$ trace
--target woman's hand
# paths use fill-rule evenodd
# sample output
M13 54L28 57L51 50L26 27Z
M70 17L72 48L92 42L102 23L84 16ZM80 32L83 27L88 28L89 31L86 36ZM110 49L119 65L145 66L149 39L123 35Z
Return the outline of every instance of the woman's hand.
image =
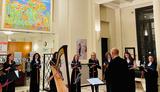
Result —
M8 71L12 68L10 67L9 67L4 70L7 71Z

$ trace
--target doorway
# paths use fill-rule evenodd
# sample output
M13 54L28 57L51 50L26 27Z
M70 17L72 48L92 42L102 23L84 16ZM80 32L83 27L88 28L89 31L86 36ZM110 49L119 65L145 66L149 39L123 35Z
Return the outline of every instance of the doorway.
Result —
M155 39L154 22L153 13L153 6L147 6L149 7L145 7L136 9L136 18L137 34L138 50L138 58L141 62L141 65L145 60L146 62L146 59L148 55L152 55L156 56L156 52Z

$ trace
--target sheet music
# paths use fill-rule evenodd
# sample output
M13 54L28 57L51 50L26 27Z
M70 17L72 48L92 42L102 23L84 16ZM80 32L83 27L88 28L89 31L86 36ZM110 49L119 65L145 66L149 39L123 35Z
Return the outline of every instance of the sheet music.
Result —
M104 84L103 81L102 81L98 78L91 78L86 80L92 85L95 85Z
M19 78L19 74L18 70L16 70L14 71L17 77Z

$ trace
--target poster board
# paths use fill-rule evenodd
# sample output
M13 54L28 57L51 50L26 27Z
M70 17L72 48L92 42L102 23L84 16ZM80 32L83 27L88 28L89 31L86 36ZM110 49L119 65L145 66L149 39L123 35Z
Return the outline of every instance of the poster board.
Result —
M78 39L76 42L76 52L79 56L79 59L82 60L86 60L87 58L87 39Z
M7 52L8 42L0 42L0 54L7 54Z

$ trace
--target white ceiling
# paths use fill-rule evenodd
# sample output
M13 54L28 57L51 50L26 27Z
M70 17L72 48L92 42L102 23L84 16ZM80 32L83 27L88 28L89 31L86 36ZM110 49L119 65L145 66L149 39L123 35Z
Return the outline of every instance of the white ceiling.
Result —
M133 0L96 0L96 3L101 4L111 3L118 4L129 2L135 1Z
M106 4L111 3L119 5L125 3L131 2L135 0L96 0L96 3L101 4Z
M112 8L116 9L114 8L120 8L122 6L120 5L126 4L127 4L127 5L132 3L132 2L136 0L96 0L96 3L100 4L104 4L102 5Z

